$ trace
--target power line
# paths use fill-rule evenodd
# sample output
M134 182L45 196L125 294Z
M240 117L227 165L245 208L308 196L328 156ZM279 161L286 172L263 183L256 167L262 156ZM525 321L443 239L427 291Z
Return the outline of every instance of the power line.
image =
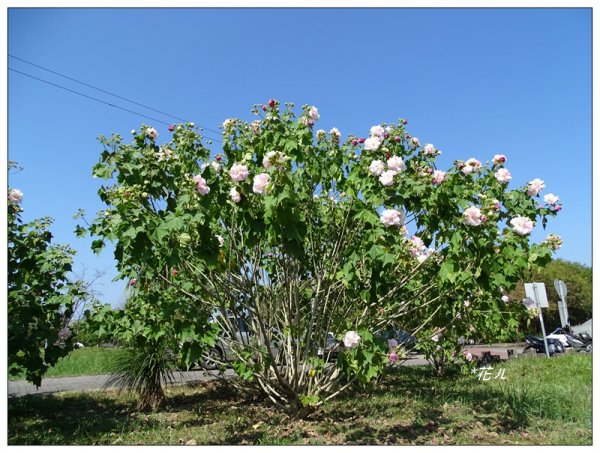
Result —
M87 83L40 65L8 53L8 56L15 59L23 62L51 73L75 82L120 99L161 114L184 122L189 122L187 120L153 108L116 94ZM220 135L220 132L211 129L201 125L198 125L203 129Z
M63 86L54 83L17 70L12 68L7 68L11 71L15 72L33 79L56 87L64 90L84 97L89 99L124 111L165 125L169 126L170 124L161 120L148 116L132 110L127 109L118 105L110 103L100 99L88 95L75 90L70 89ZM212 140L222 143L221 140L210 137L206 137ZM211 129L203 128L209 130Z

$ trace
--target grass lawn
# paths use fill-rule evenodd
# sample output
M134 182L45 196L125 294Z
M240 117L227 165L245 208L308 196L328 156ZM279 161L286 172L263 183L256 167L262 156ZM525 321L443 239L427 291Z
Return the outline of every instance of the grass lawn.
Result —
M111 362L119 350L118 348L108 348L91 347L73 350L69 355L62 358L58 361L54 367L49 368L43 378L52 377L73 376L103 374L111 372ZM25 379L25 373L18 376L9 376L9 380L18 380Z
M549 359L520 359L496 365L492 377L503 367L506 380L479 381L475 375L434 378L428 367L403 367L392 371L370 390L356 390L331 402L304 420L291 420L257 395L239 394L220 382L168 387L168 405L156 413L135 412L135 395L120 396L113 392L65 393L48 396L30 396L8 400L8 445L54 444L151 445L251 444L258 445L343 445L347 444L374 445L592 445L592 355L575 354Z

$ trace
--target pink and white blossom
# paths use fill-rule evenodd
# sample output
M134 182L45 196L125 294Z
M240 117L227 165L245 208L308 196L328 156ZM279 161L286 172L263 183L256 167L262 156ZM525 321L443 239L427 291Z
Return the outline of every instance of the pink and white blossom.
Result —
M224 134L225 133L231 128L235 125L235 119L232 119L228 118L223 122L222 126L224 130Z
M545 187L544 181L538 178L536 178L528 183L527 188L527 194L530 196L537 196Z
M561 248L563 244L563 241L561 237L552 233L551 232L546 238L543 243L543 244L547 246L552 250L557 250Z
M265 195L267 186L269 184L270 176L266 173L262 173L260 174L255 176L253 180L253 192L261 195Z
M335 127L331 129L329 133L334 137L337 139L339 139L341 137L341 133L338 128L335 128Z
M436 153L436 149L433 144L427 143L423 148L423 152L428 155L435 155Z
M439 343L439 334L434 334L431 338L432 341L437 343L438 341Z
M241 201L241 195L237 190L236 188L231 188L229 194L232 201L237 204L238 203Z
M513 231L520 235L525 235L530 234L536 224L530 219L523 216L519 216L511 219L510 223L513 227Z
M388 169L393 171L397 173L402 171L406 169L406 167L405 163L401 157L397 156L392 156L391 158L387 160Z
M394 176L396 175L396 171L388 170L383 172L382 173L379 178L380 182L385 186L390 186L392 185L394 181Z
M234 163L231 168L230 171L230 175L233 180L237 182L239 182L243 181L247 179L249 174L248 168L246 165L238 163Z
M482 221L482 214L480 209L474 206L467 208L463 213L463 221L466 225L473 226L477 226L481 225Z
M404 221L404 214L398 210L392 209L384 210L380 216L380 219L384 226L389 227L396 226L398 227L403 225Z
M508 169L504 168L500 168L494 175L495 177L498 181L499 182L504 184L509 182L512 178L512 176Z
M467 308L470 306L470 302L469 300L465 300L463 303L464 307Z
M371 136L378 137L382 138L386 130L380 125L375 125L370 128L370 132Z
M505 155L501 154L495 154L492 160L493 164L498 165L504 164L505 163L507 159Z
M417 236L413 235L410 239L411 243L410 251L413 256L417 256L421 254L426 248L426 247L422 239Z
M416 148L420 146L420 142L418 138L417 137L413 137L410 139L410 143L413 148Z
M469 175L472 173L476 173L480 171L482 165L480 161L474 158L469 158L465 163L464 168L463 166L462 171L465 175Z
M510 301L510 297L507 295L503 295L501 298L501 300L505 303L509 303Z
M311 120L315 121L319 119L320 117L318 110L315 106L311 106L308 111L308 116Z
M442 183L445 179L446 177L446 173L443 171L439 170L435 170L433 173L433 183L434 185L438 185Z
M221 169L221 164L216 160L215 160L211 162L211 166L216 173L219 173Z
M275 157L277 153L274 151L270 151L265 154L265 155L262 162L265 169L268 169L272 167L273 166L271 160L271 159Z
M361 339L360 335L355 331L348 331L343 338L343 342L346 348L353 349L357 347L358 347L359 344Z
M551 193L548 194L543 197L543 198L546 203L550 205L554 205L558 202L559 198L559 197Z
M388 345L389 349L393 349L397 347L398 346L398 342L397 340L392 338L388 340Z
M469 362L471 362L473 360L473 356L472 353L468 352L465 355L465 359Z
M366 139L365 138L364 145L364 149L368 151L374 151L378 149L381 145L382 144L382 140L378 137L377 136L373 136Z
M155 140L158 136L159 135L155 128L150 127L145 130L146 134L151 140Z
M390 352L388 355L388 358L391 363L393 363L397 362L399 358L398 354L394 352Z
M196 187L198 191L201 195L207 195L210 191L210 187L208 187L207 182L201 175L197 175L193 177L193 179L196 183Z
M369 166L369 171L371 175L376 176L380 176L385 170L385 163L380 160L373 160Z
M21 203L23 196L23 194L21 190L17 189L11 189L8 194L8 198L12 203L19 204Z

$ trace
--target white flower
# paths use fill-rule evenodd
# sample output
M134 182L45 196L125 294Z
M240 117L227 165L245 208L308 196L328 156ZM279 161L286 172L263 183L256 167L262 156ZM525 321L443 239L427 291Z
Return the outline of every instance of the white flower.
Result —
M197 175L192 179L195 181L198 192L202 195L207 195L210 191L210 187L208 187L207 182L201 175Z
M507 295L503 295L501 298L504 303L506 303L510 302L510 297Z
M503 183L508 183L512 178L512 176L508 169L504 168L500 168L494 175L498 182Z
M132 135L134 135L138 132L134 129L132 129L131 132Z
M276 156L276 152L274 151L268 151L263 158L263 167L266 169L268 169L272 167L271 159L275 157Z
M341 132L335 127L331 129L330 132L331 135L338 139L341 137Z
M371 175L375 176L379 176L383 173L385 169L385 165L382 161L378 160L373 160L370 165L369 167L369 171Z
M470 302L469 300L465 300L463 303L464 307L467 308L470 306Z
M465 175L469 175L472 173L480 172L478 171L480 170L482 165L480 161L474 158L470 158L465 162L465 166L461 169Z
M155 140L158 136L159 135L157 131L153 128L151 127L146 129L146 134L150 139Z
M216 237L219 243L219 247L223 247L224 243L224 238L222 236L218 235L216 235Z
M9 200L13 203L18 204L22 201L23 195L22 191L18 189L11 189L8 196Z
M241 195L237 190L236 188L231 188L230 191L230 197L233 202L237 204L238 203L241 201Z
M394 183L393 179L396 174L396 172L391 170L387 170L382 173L379 178L380 182L385 186L390 186Z
M227 133L229 129L235 125L235 119L231 119L229 118L225 120L222 125L225 134L226 133Z
M343 342L346 347L350 349L354 349L358 346L361 339L360 335L357 332L353 331L348 331L345 335L343 339Z
M557 203L559 199L559 197L551 193L549 193L543 197L544 201L548 204L553 205Z
M389 210L384 210L380 216L380 219L384 226L388 227L397 226L401 226L404 222L404 214L394 209Z
M230 171L230 175L233 180L237 182L239 182L243 181L247 178L249 174L248 167L245 165L238 163L234 163L231 168Z
M412 137L410 141L411 146L414 148L416 148L420 146L420 142L418 138L416 137Z
M216 160L211 162L211 166L216 173L218 173L221 169L221 164L217 161Z
M384 128L380 125L376 125L371 127L370 132L371 136L376 137L383 137L383 136L385 132Z
M402 171L406 169L406 166L402 158L397 156L394 156L387 160L388 169L393 171L397 173Z
M468 208L463 212L464 219L463 217L463 221L466 225L473 226L477 226L481 225L482 221L482 214L479 208L475 207L476 206L472 206Z
M257 194L264 195L266 194L266 188L269 183L270 177L267 173L262 173L255 176L253 180L253 192Z
M563 241L561 237L552 233L551 233L545 239L543 244L547 246L552 250L557 250L561 248L563 244Z
M423 152L428 155L434 155L436 152L434 145L430 144L426 144L423 149Z
M527 194L530 196L537 196L541 190L543 190L545 187L544 181L538 178L536 178L528 183L527 188Z
M308 116L314 121L318 120L320 117L318 110L316 107L312 106L308 111Z
M378 149L381 145L382 142L380 138L375 136L366 139L364 143L364 149L368 151L374 151Z
M512 219L510 223L513 227L513 229L517 234L522 235L530 234L536 224L527 217L519 216Z
M438 341L439 343L439 336L438 334L434 334L431 338L432 341L437 343Z
M435 170L433 173L433 183L434 185L438 185L442 183L445 179L446 177L446 173L443 171L439 170Z

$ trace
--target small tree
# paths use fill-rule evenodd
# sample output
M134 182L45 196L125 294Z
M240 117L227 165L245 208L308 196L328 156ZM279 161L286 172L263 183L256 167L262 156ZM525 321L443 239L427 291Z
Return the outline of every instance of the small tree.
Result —
M69 280L74 251L68 246L51 244L52 235L49 229L51 219L45 218L26 223L22 221L20 203L23 195L19 189L10 189L8 195L8 354L9 373L16 376L25 370L27 380L39 387L45 371L72 350L72 334L68 326L73 312L73 306L76 301L88 297L83 282Z
M212 159L192 123L170 127L173 139L159 147L156 130L146 126L134 132L134 143L125 145L119 136L101 139L106 148L93 172L98 178L116 178L114 186L101 188L100 195L109 208L98 217L90 228L99 248L103 239L116 240L116 256L124 274L143 268L137 281L158 277L213 313L234 355L237 374L295 416L337 395L355 382L366 384L380 374L389 360L387 344L377 335L392 324L402 324L418 335L430 335L431 328L440 327L439 336L465 312L464 300L472 300L474 328L484 333L504 322L513 322L517 311L507 310L502 295L511 290L527 268L548 262L554 243L529 244L528 237L536 222L556 213L556 201L539 206L535 199L544 184L538 179L513 192L505 189L511 174L503 167L507 157L499 155L485 165L473 158L459 162L446 173L435 168L435 160L440 151L405 132L405 122L372 126L368 139L350 135L344 142L338 130L312 132L319 115L317 108L305 105L298 119L289 103L282 109L276 100L252 110L262 118L248 123L233 118L223 122L223 152ZM165 273L157 275L151 269L174 266L187 277L178 283ZM337 360L330 360L336 351L328 347L328 331L341 343ZM240 334L239 320L248 323L250 336Z

